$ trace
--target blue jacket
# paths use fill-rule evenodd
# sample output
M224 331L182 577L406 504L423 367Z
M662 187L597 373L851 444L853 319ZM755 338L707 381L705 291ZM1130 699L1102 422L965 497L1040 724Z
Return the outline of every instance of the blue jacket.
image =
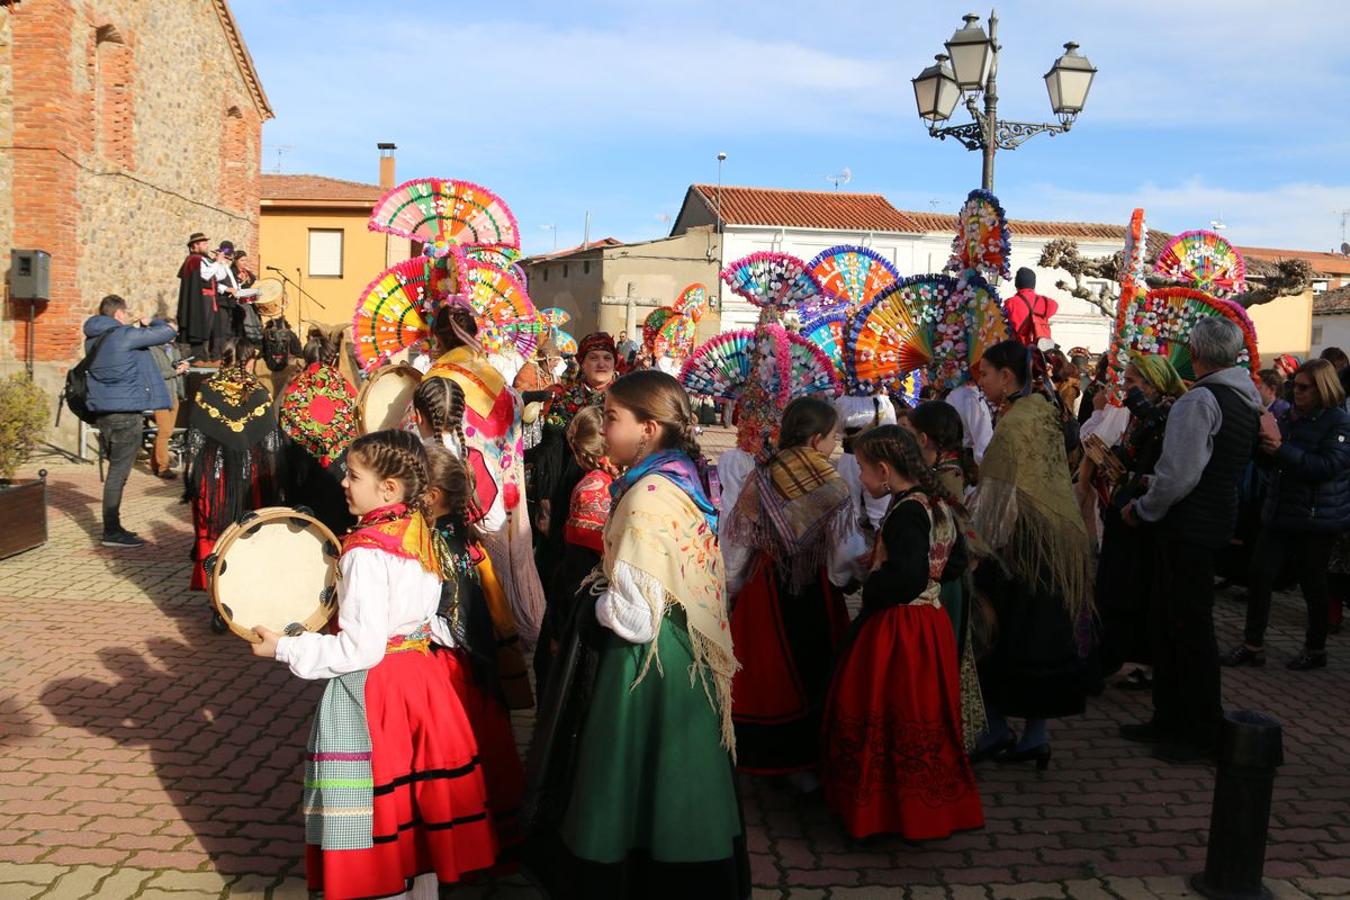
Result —
M1282 529L1305 532L1338 532L1350 526L1350 414L1337 406L1302 418L1291 408L1278 419L1283 442L1273 458L1261 454L1273 471L1266 497L1263 520L1268 525Z
M88 406L94 413L135 412L170 408L172 404L166 383L149 348L173 340L176 333L172 327L157 320L148 327L122 326L112 317L96 315L86 321L84 327L86 356L91 351L97 338L110 331L88 373Z

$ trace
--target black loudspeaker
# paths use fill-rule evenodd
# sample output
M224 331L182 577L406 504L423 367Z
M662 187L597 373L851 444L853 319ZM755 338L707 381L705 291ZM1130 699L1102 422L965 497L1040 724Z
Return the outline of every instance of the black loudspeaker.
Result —
M46 301L50 300L50 254L44 250L11 249L11 261L9 275L10 297L16 299Z

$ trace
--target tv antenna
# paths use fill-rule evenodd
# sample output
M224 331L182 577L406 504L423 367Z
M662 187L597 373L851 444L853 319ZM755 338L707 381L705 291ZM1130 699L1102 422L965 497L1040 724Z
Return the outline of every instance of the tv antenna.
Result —
M1342 248L1342 253L1350 253L1345 249L1347 238L1347 224L1350 223L1350 209L1343 209L1339 211L1341 228Z
M845 166L840 173L826 176L826 180L833 184L835 191L838 191L839 187L850 183L852 179L851 169Z
M294 145L276 144L272 144L265 147L265 151L275 151L276 155L276 160L275 165L272 171L275 175L281 173L282 169L282 157L284 153L292 151L295 149Z
M1226 230L1228 226L1226 224L1223 220L1222 214L1220 214L1218 218L1210 221L1210 225L1213 230L1218 231Z

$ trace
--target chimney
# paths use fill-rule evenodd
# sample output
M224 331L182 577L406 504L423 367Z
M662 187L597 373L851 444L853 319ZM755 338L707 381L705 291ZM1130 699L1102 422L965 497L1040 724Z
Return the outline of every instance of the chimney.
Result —
M379 184L381 188L387 190L393 188L396 184L394 151L397 149L394 143L381 142L376 145L379 151Z

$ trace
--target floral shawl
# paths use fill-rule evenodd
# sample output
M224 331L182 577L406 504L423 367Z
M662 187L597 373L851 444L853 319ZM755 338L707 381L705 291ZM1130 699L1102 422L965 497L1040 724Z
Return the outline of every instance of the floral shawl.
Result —
M344 553L356 548L372 548L382 550L401 558L417 560L424 570L442 578L442 561L437 554L433 530L420 512L411 510L406 504L397 503L368 512L362 517L353 531L343 538L342 549Z

